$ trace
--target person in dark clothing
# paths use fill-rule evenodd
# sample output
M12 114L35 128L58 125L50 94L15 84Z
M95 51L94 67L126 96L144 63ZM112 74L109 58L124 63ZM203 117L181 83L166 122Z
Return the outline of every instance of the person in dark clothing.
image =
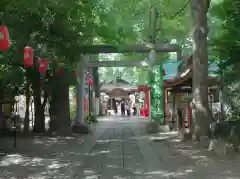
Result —
M179 129L183 128L183 122L182 109L178 108L177 111L179 121L178 119L178 121Z
M129 101L127 101L126 110L128 118L130 115L130 111L129 106L129 104L130 106Z
M124 116L125 116L125 100L123 98L121 101L121 115Z
M112 99L113 104L113 108L115 113L116 116L118 111L117 109L117 106L115 98Z
M135 106L131 109L133 109L133 116L136 116L137 114L137 108Z

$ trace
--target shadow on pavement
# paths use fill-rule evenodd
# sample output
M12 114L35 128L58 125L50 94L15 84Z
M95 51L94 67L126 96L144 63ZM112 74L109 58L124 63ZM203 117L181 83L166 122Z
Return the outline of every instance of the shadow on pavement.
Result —
M145 129L146 120L135 118L113 118L99 122L95 127L94 133L77 138L55 137L49 137L19 138L17 149L13 149L12 145L8 140L4 141L4 149L0 153L0 169L1 177L15 179L20 177L25 178L43 179L47 178L74 179L86 178L93 179L135 178L138 179L158 178L175 179L199 179L201 178L212 179L216 178L221 179L237 179L240 175L237 166L239 163L238 156L233 159L222 157L213 156L206 152L206 149L201 148L190 142L181 143L176 137L176 133L163 133L152 135L146 134Z

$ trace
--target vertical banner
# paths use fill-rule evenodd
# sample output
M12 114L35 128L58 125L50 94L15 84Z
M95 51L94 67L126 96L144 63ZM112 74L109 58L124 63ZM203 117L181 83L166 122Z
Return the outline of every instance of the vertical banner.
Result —
M164 113L163 88L163 65L161 62L160 65L155 65L152 72L151 79L149 79L150 84L150 98L151 96L150 103L150 110L152 118L155 121L159 121L161 125L165 123L164 117Z

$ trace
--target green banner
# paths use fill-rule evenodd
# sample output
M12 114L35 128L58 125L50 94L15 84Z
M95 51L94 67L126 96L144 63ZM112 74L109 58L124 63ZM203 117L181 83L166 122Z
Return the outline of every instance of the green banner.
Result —
M164 118L163 99L163 67L162 62L160 65L156 65L153 67L153 71L150 72L149 77L150 92L150 111L152 120L158 121L162 124L166 123L165 122Z

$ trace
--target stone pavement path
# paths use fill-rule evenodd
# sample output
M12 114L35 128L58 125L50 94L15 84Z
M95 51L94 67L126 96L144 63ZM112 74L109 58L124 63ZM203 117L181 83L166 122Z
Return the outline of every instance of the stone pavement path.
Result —
M18 139L18 148L14 151L8 140L0 141L0 148L8 149L8 154L4 151L0 152L0 179L28 179L46 179L50 178L63 179L118 179L122 178L137 179L198 179L202 178L209 179L240 179L240 171L239 169L240 161L238 156L230 157L222 157L210 155L203 149L201 150L191 142L187 143L180 143L176 138L176 133L167 133L151 135L145 133L146 120L137 118L130 118L111 117L107 118L101 118L99 123L92 127L94 134L85 136L78 138L64 138L58 137L54 138L40 137L32 139Z

